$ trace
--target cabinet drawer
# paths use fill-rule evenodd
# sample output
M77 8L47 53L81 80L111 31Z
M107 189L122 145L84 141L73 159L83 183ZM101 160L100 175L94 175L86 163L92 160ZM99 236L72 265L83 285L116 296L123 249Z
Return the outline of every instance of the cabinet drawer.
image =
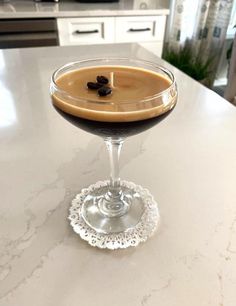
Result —
M144 16L140 17L122 17L116 18L115 25L116 37L116 41L123 42L131 42L156 41L162 41L164 37L165 26L166 20L166 16Z
M8 19L6 20L0 20L0 33L6 34L7 33L15 33L22 32L26 33L35 32L33 33L40 32L57 32L56 21L55 19Z
M12 34L0 35L0 49L11 48L33 47L48 46L54 46L58 45L57 33L51 32L43 32L39 33L18 33Z
M61 18L57 19L57 23L59 35L59 39L60 45L74 45L89 44L110 43L114 42L114 18L110 17L106 18Z

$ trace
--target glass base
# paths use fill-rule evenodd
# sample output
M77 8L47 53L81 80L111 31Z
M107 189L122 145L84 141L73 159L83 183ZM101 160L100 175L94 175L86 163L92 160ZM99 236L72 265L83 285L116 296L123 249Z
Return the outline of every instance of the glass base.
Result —
M121 181L121 191L115 196L108 191L109 181L101 181L81 191L72 202L70 209L69 219L74 231L80 235L82 239L86 240L90 245L102 248L114 249L121 248L126 248L130 246L137 246L140 242L144 242L147 238L153 234L159 222L159 214L157 205L152 196L147 189L130 182L125 181Z

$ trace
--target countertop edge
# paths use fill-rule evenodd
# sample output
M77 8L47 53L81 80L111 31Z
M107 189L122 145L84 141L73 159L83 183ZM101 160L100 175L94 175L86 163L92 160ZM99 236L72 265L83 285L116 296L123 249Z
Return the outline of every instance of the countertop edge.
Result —
M166 9L162 8L164 9L144 10L123 10L125 11L117 10L100 10L82 11L60 12L20 12L4 13L0 13L0 19L9 19L32 18L57 18L80 17L110 17L133 16L141 16L164 15L169 15L169 9Z

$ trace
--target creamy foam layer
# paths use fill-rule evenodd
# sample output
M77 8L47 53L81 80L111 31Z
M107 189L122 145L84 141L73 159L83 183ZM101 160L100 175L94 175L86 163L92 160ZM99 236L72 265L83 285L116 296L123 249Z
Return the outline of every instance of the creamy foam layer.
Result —
M56 91L52 96L52 100L54 105L63 111L72 115L83 118L97 121L116 122L137 121L155 117L164 113L172 108L176 102L176 94L171 95L169 94L158 96L158 94L168 89L172 82L164 76L153 71L146 70L141 68L121 66L98 66L94 67L83 68L66 73L56 80L57 87L63 91ZM91 90L87 88L87 82L95 82L98 75L106 76L109 80L109 85L112 89L112 94L105 97L99 97L96 90Z

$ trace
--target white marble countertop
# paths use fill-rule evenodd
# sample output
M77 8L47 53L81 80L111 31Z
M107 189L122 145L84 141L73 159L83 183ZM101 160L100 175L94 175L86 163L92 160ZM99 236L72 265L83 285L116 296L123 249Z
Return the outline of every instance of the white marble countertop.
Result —
M51 105L49 94L50 76L55 69L66 62L101 55L133 56L168 65L137 45L121 45L61 47L5 50L0 52L0 161L1 165L0 188L1 201L0 212L0 306L93 306L158 306L236 306L236 140L236 109L225 100L175 69L171 68L177 79L179 90L178 104L170 116L157 126L144 133L126 140L121 157L121 177L135 182L149 189L158 203L161 216L161 225L158 232L145 243L136 248L114 251L106 251L91 247L72 231L67 218L70 201L81 188L109 176L106 151L102 140L72 126L58 115Z
M38 18L61 17L73 17L116 16L126 16L159 15L169 15L169 0L120 0L119 2L109 3L81 3L74 1L68 1L57 3L36 3L31 0L8 0L10 1L0 3L0 19L15 18Z

